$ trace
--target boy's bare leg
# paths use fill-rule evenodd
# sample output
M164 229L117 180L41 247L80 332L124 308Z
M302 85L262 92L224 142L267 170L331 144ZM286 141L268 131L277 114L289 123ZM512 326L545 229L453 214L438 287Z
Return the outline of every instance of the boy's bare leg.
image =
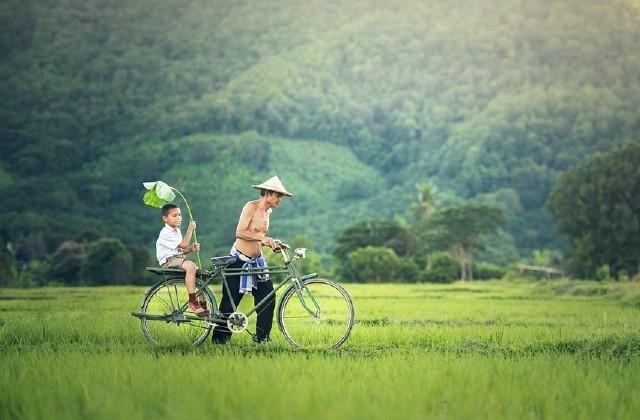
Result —
M189 260L185 260L182 265L182 268L186 271L185 279L185 283L187 290L189 294L195 293L196 288L195 284L196 264Z
M185 283L189 296L189 309L195 313L199 316L209 316L209 311L203 308L198 302L195 295L196 288L195 281L195 277L197 269L196 265L192 261L186 260L182 263L182 267L185 271Z

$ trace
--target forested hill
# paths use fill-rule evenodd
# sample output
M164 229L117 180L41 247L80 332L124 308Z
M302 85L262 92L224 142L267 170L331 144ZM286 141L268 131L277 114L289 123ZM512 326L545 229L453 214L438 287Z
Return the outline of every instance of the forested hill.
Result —
M205 249L219 251L229 246L242 202L255 195L249 186L278 173L297 197L282 204L270 230L284 238L306 233L323 250L331 249L338 231L357 220L402 216L420 182L430 182L438 188L441 206L472 198L508 209L508 222L498 248L521 251L558 246L558 237L543 207L558 173L584 160L588 154L640 139L640 3L635 0L483 0L359 1L69 0L11 0L0 3L1 145L0 180L1 240L28 243L32 253L52 251L63 239L71 239L87 228L134 243L151 245L160 226L157 211L141 205L141 181L161 179L181 189L191 199Z

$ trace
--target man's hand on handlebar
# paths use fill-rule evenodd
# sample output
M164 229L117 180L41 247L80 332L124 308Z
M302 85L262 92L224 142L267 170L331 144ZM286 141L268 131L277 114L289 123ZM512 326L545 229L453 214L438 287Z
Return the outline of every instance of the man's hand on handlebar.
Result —
M276 251L283 251L289 249L290 247L289 245L284 243L277 239L273 241L275 242L277 246L277 250L273 249Z
M266 237L262 240L262 245L270 247L272 250L276 251L280 248L277 242L280 242L275 240L272 238L268 237L264 236Z
M270 247L274 252L280 252L289 249L289 245L281 242L280 240L274 239L269 237L265 237L262 241L262 245Z

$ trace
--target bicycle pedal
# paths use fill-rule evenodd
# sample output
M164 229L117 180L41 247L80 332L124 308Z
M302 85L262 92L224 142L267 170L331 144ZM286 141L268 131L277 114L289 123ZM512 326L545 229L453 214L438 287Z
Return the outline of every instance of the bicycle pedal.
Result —
M213 320L211 318L207 320L207 326L214 326L212 327L219 326L226 326L227 324L227 317L220 312L217 312L211 316L217 319Z

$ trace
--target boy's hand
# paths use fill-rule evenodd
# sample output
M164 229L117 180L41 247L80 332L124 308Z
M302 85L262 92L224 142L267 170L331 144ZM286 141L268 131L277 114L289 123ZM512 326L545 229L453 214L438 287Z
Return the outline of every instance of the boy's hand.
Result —
M195 220L191 220L187 229L187 230L192 232L196 230L196 224Z
M200 244L196 242L194 242L191 247L193 252L199 252L200 250Z

